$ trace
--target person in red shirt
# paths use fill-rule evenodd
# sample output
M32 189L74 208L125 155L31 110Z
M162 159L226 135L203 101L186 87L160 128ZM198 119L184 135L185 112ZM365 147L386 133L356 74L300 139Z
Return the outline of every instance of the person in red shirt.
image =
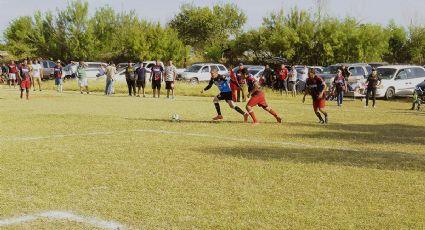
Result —
M24 89L26 92L26 99L29 100L29 92L31 85L31 69L28 64L27 60L25 60L23 64L20 66L18 74L20 83L20 97L22 100Z
M313 102L313 108L316 115L319 119L320 124L327 124L328 122L328 114L325 110L325 105L326 99L325 101L326 96L325 95L326 85L324 80L320 77L315 74L315 70L313 68L309 68L309 76L306 82L306 89L303 99L303 104L305 101L306 95L309 94L312 96ZM325 119L323 119L320 113L322 113L325 117Z
M260 86L258 82L254 77L245 72L243 76L247 83L248 87L248 93L247 97L250 98L246 106L246 109L253 121L254 125L258 125L258 120L257 120L254 112L253 109L256 105L262 108L269 113L274 116L278 123L282 123L282 119L267 103L264 92L262 91ZM244 122L247 122L247 118L246 116Z
M10 61L12 62L8 65L8 84L10 89L11 85L12 83L13 85L13 87L16 88L17 73L18 68L14 61Z
M232 99L235 103L237 100L237 95L239 88L240 90L240 85L239 85L237 76L235 72L233 70L233 66L231 65L229 66L230 72L230 77L231 81L230 83L232 94Z
M281 95L283 95L283 90L285 90L286 94L287 97L288 95L287 79L288 77L288 69L284 66L286 65L282 64L280 70L279 70L278 87Z

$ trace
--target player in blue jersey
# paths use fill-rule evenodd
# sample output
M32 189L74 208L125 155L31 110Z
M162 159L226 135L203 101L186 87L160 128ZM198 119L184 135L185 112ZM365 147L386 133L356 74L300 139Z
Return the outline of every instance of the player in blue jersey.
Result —
M219 88L220 92L214 99L213 101L217 112L217 116L212 119L215 120L222 120L223 118L220 107L219 102L219 101L224 100L229 104L230 108L235 109L236 111L244 116L244 120L247 120L249 114L243 111L242 109L235 105L232 99L232 91L230 85L230 81L231 83L230 77L225 77L219 74L217 69L213 68L211 72L211 79L208 85L205 89L200 92L202 93L208 90L214 85L215 85Z

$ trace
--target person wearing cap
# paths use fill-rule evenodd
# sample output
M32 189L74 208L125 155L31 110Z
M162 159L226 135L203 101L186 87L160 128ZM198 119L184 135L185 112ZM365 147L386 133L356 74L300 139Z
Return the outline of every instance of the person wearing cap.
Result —
M236 74L238 79L239 86L237 94L237 102L240 102L242 96L242 102L246 102L246 97L248 94L248 90L246 84L246 80L243 78L244 74L248 72L243 63L240 63L239 66L238 70Z
M63 79L62 75L63 71L63 66L62 68L61 61L59 60L57 60L56 65L54 68L54 72L55 84L57 91L57 92L62 93L63 91Z
M376 108L376 91L381 82L381 80L375 68L374 69L373 67L372 72L367 79L366 84L367 84L366 103L365 108L367 108L369 103L369 97L372 96L373 104L373 108Z
M83 88L85 88L87 94L89 94L88 83L86 71L86 64L82 61L80 61L78 66L77 69L76 73L78 80L78 82L81 94L83 94Z

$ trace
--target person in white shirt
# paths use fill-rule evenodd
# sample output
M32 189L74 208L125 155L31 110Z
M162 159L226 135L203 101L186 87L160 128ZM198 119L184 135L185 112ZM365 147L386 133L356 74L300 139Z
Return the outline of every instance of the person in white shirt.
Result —
M39 91L42 91L41 86L41 77L43 70L42 66L41 65L38 60L34 60L34 61L31 66L32 76L32 83L33 91L37 91L36 90L35 84L37 83Z
M174 98L175 81L176 77L176 69L171 60L170 60L165 68L165 79L167 94L167 98L169 98L170 94L170 90L171 92L171 96L173 100Z
M291 71L289 73L289 77L288 81L290 85L292 90L291 89L292 97L296 97L296 90L297 76L298 74L296 69L295 66L292 66Z

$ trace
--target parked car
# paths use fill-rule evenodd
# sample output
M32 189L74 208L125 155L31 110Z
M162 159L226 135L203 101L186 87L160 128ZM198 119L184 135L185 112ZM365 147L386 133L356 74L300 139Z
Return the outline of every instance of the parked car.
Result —
M417 85L424 81L425 81L425 69L420 66L396 65L390 66L385 66L377 68L378 75L381 79L381 83L378 87L376 94L376 97L380 98L391 99L397 96L411 96L413 93Z
M72 71L73 67L75 70L78 66L78 63L72 63L70 64L69 64L65 66L63 71L64 75L64 78L67 79L72 79L73 77L73 69Z
M219 74L227 74L228 72L227 68L223 65L222 64L210 63L199 63L193 65L183 73L177 75L177 79L180 80L189 81L193 84L197 84L201 81L209 81L211 78L210 72L212 68L216 68L219 70Z
M338 69L342 67L343 65L347 66L348 70L351 74L347 82L348 86L350 92L346 94L348 96L363 97L363 92L365 89L365 83L369 75L372 71L372 67L367 64L361 63L355 63L353 64L337 64L329 66L323 69L322 73L317 75L324 79L329 89L337 73Z
M390 64L386 62L373 62L368 64L373 68L377 68L382 66L386 66Z
M40 63L42 66L43 67L42 80L49 80L54 78L53 73L54 75L54 68L56 65L56 63L50 60L41 60Z

